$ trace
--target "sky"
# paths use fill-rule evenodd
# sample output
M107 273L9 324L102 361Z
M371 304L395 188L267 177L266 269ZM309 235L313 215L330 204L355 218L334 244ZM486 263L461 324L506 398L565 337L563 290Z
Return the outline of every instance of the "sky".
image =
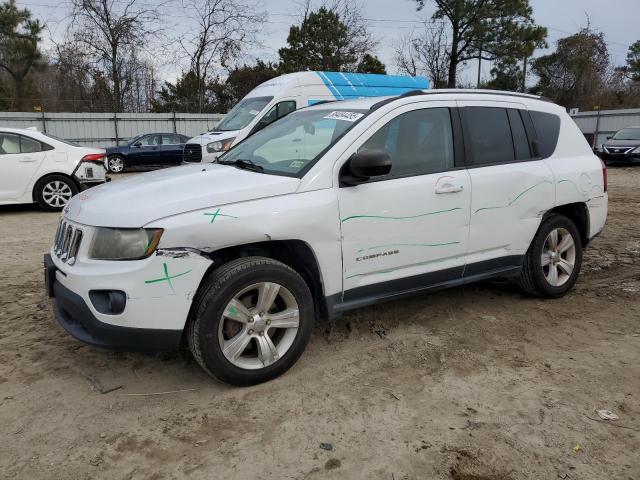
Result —
M589 22L592 28L604 32L612 61L617 65L624 64L629 45L640 38L640 0L530 0L536 23L547 27L549 49L536 51L535 56L543 55L552 50L557 40L576 32ZM426 0L424 10L417 13L415 0L361 0L362 12L366 19L371 32L378 42L375 53L387 66L387 73L397 73L397 68L394 64L394 53L397 46L414 29L419 29L421 20L430 17L434 10L433 2ZM251 49L244 58L248 63L257 58L274 61L278 59L277 50L286 43L288 30L292 23L297 23L301 9L300 2L288 0L255 0L262 4L262 8L268 15L264 20L259 39L262 45ZM48 25L48 31L45 35L45 46L50 44L51 39L60 40L68 28L69 4L67 0L17 0L17 6L27 8ZM159 62L159 76L164 80L174 80L185 66L179 53L171 53L159 46L160 52L154 56ZM188 19L180 6L180 0L173 0L175 4L166 16L167 36L178 35L187 29ZM477 76L477 63L471 61L461 73L461 81L474 83ZM488 79L491 66L488 62L483 62L482 79ZM154 0L141 0L149 4L154 4ZM313 1L313 5L320 5L322 1Z

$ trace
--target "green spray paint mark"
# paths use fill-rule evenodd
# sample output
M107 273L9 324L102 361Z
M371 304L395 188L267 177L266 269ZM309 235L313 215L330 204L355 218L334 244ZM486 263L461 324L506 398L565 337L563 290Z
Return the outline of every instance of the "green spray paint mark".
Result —
M503 206L499 206L485 207L477 209L474 213L478 214L477 213L481 211L496 209L500 209L507 208L511 206L517 202L522 196L541 185L546 184L554 185L552 184L554 183L548 180L543 181L538 183L520 193L511 201L507 204Z
M598 189L603 190L601 189L603 188L598 185L593 185L590 190L589 190L585 192L581 191L579 187L576 183L569 179L562 179L557 182L557 184L565 183L569 183L573 185L578 193L581 195L589 195L594 189Z
M191 272L191 269L187 271L177 274L173 275L169 275L168 268L167 264L163 262L163 267L164 277L156 279L149 280L145 280L145 284L149 284L163 282L167 282L173 291L173 285L171 281L173 279L187 274Z
M214 222L218 217L237 218L236 216L229 215L220 213L221 209L219 208L213 213L204 213L205 216L210 216L212 217L210 223L214 223Z
M374 219L397 220L405 220L414 219L422 217L444 213L447 213L463 209L459 207L449 209L431 212L426 213L417 215L409 216L393 216L371 215L353 215L345 218L340 221L343 223L349 220L358 219Z
M360 252L371 250L383 248L402 247L436 247L453 245L461 243L458 241L451 241L453 242L437 243L429 244L413 243L409 243L389 244L369 247L367 248L360 249L355 253L362 253Z
M228 310L231 315L235 317L238 317L238 311L235 305L232 305Z

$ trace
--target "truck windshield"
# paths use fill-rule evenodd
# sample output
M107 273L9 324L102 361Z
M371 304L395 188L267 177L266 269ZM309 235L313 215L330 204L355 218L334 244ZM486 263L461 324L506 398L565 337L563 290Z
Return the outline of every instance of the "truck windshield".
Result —
M320 156L365 115L366 110L313 109L308 110L304 109L293 112L246 139L220 158L219 162L223 164L234 164L240 166L250 164L254 171L291 176L301 176Z
M239 130L247 126L266 106L274 97L269 96L263 97L255 97L245 98L241 101L227 113L225 117L220 124L216 127L214 131L226 131Z
M613 139L618 140L640 140L640 128L626 128L617 132L613 137Z

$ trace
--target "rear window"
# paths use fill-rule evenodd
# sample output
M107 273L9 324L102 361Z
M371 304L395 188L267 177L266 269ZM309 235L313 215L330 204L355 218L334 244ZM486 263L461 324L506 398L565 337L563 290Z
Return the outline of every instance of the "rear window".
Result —
M560 119L557 115L535 111L529 111L530 115L533 122L537 137L538 147L539 157L546 158L552 155L556 148L559 136L560 124Z

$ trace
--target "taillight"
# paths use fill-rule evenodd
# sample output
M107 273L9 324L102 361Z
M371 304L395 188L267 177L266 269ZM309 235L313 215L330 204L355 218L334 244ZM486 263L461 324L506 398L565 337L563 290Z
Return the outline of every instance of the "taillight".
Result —
M602 165L603 185L603 192L607 192L608 185L608 181L607 170L605 162L601 159L600 160Z
M82 159L82 161L93 161L100 162L104 161L105 157L105 153L98 153L94 154L89 154L85 155Z

